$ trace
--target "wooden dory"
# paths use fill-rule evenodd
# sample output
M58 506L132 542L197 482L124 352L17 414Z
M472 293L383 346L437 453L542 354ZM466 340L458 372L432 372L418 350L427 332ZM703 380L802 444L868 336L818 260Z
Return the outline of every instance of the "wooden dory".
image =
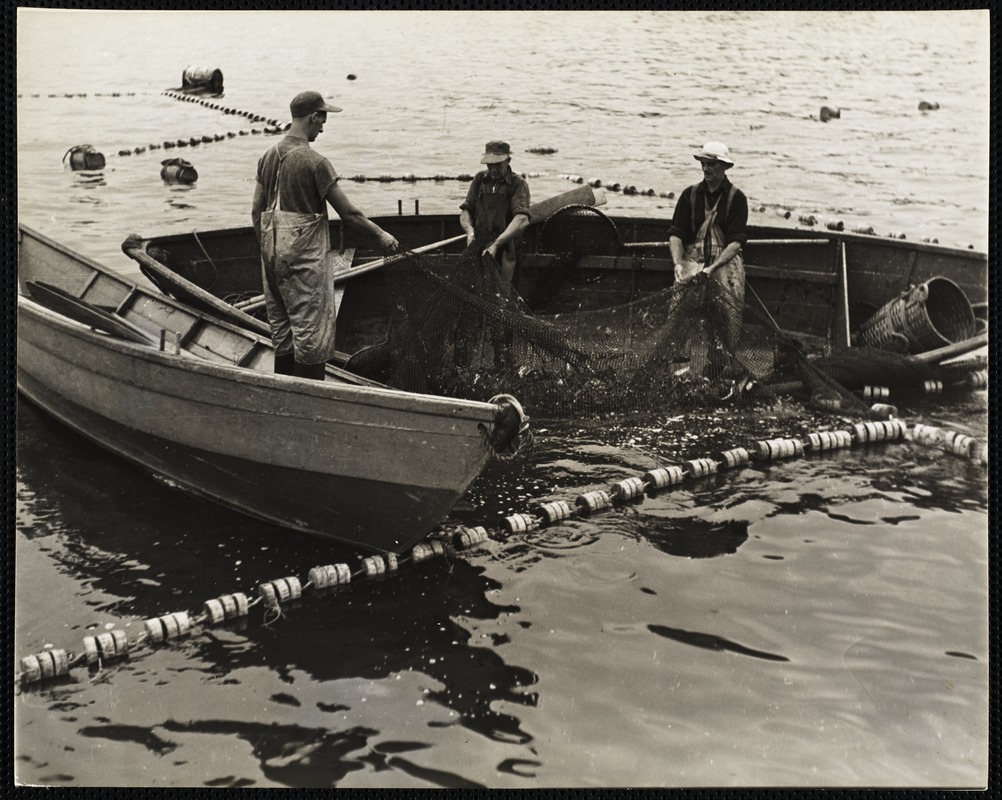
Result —
M516 403L505 397L489 403L453 400L365 385L334 374L324 383L273 374L273 352L269 340L201 313L177 301L137 285L24 226L19 226L19 268L17 383L22 394L79 433L184 489L283 527L326 536L372 551L401 552L414 544L445 517L498 448L509 447L523 421Z
M836 231L752 226L744 252L748 283L786 334L816 352L850 346L852 333L876 311L910 287L941 276L959 285L981 320L987 319L987 257L984 253L929 244ZM525 232L526 250L520 272L519 291L537 314L550 314L615 306L663 289L673 282L673 265L667 246L670 219L608 216L580 206L571 206ZM266 324L233 307L232 301L261 293L259 248L251 227L148 238L132 237L123 244L124 252L139 263L141 270L164 291L229 320L266 333ZM388 307L384 273L376 269L344 281L345 292L338 318L338 348L347 355L384 339L392 311ZM461 234L456 215L417 215L377 218L377 223L398 238L402 248L411 249ZM356 248L355 265L378 259L370 241L332 219L331 239L336 248ZM568 251L578 256L572 268L565 269L558 290L552 291L551 268ZM431 263L457 258L465 242L461 240L425 257Z

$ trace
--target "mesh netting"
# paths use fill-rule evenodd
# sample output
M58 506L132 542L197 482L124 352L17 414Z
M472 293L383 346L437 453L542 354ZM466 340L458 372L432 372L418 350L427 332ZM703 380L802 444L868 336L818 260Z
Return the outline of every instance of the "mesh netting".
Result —
M862 414L868 405L808 361L796 346L779 333L771 319L751 307L737 308L732 297L713 279L703 275L620 306L546 316L532 314L518 293L502 282L491 257L480 257L481 248L476 242L450 266L417 257L389 266L386 284L398 312L385 343L360 351L349 360L348 368L401 389L481 400L502 392L512 393L537 416L553 417L656 410L688 410L723 405L750 405L774 401L778 394L791 395L820 409ZM567 252L550 269L556 287L562 272L572 267L578 255Z

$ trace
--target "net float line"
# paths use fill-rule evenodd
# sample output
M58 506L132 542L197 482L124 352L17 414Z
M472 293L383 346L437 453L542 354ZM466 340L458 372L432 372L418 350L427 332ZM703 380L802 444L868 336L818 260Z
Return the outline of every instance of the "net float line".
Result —
M917 393L924 394L940 394L945 392L966 391L977 391L987 389L989 384L988 371L983 369L968 371L957 370L957 376L951 380L927 379L914 386L889 388L891 387L866 385L858 392L865 401L878 401L877 405L892 397L911 396Z
M573 518L580 518L680 485L689 480L712 476L720 471L742 468L756 462L764 463L792 459L815 453L823 453L877 443L910 441L941 446L947 452L964 457L983 466L988 464L987 444L959 432L946 431L917 424L911 430L905 421L897 418L897 407L876 402L870 409L869 419L852 425L849 429L811 432L803 439L793 437L765 439L717 453L712 456L687 460L673 465L659 466L639 476L625 478L605 488L586 491L571 500L562 499L539 502L527 512L519 512L504 518L502 525L507 535L526 533Z
M388 553L364 556L355 571L345 562L311 567L305 582L292 574L259 583L251 596L239 591L206 600L198 612L176 611L144 620L140 635L131 641L122 629L84 638L82 649L49 648L22 658L15 682L22 686L68 675L75 667L101 668L108 663L194 635L201 629L248 620L251 609L263 605L263 625L271 625L283 615L283 607L290 607L311 594L324 596L346 590L360 581L380 581L396 574L402 564L416 564L453 555L514 534L526 533L573 518L586 517L725 470L739 469L755 463L767 463L873 444L907 441L944 450L986 467L989 461L987 444L960 432L919 423L911 427L896 417L894 407L875 403L872 416L880 417L854 424L848 430L827 430L808 433L805 439L782 437L760 440L703 457L654 468L640 475L623 478L607 487L583 492L572 501L561 499L539 502L529 511L508 516L503 522L505 530L493 535L483 526L461 527L418 543L404 556Z
M84 637L79 650L50 647L22 658L15 680L18 685L32 684L69 675L72 669L79 667L103 669L104 665L122 659L135 657L142 653L192 636L204 629L236 622L246 622L252 609L259 606L263 609L263 625L270 625L283 615L283 609L299 602L311 594L323 596L342 591L361 581L379 581L396 574L403 563L417 564L479 546L491 539L485 527L455 529L449 539L431 538L416 545L404 556L388 553L362 557L360 566L354 570L346 563L318 565L310 569L305 580L292 575L261 582L253 593L234 592L206 600L198 611L174 611L143 620L140 634L131 640L123 629L115 628L104 633Z

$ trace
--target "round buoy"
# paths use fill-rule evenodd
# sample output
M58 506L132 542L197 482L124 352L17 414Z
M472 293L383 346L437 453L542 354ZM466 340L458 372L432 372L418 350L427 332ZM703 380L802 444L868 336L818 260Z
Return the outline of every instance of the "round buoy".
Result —
M411 552L412 560L417 563L433 558L438 554L429 542L423 542L414 546Z
M649 471L644 474L643 478L648 487L654 489L660 489L679 484L684 480L685 475L683 469L679 466L673 466L658 468Z
M979 443L973 437L953 431L946 431L943 438L945 448L949 451L953 453L964 457L977 459Z
M750 459L750 455L746 449L742 447L738 447L722 452L716 457L716 461L727 468L735 468L749 464Z
M638 477L631 477L613 484L610 488L611 496L621 501L633 500L637 498L643 496L646 487L643 479Z
M349 73L346 77L347 80L352 81L356 80L356 75L352 73Z
M62 649L51 649L32 655L27 656L21 659L20 663L22 678L28 682L35 682L65 675L69 673L69 659L66 651Z
M718 467L717 462L709 458L699 458L685 461L683 465L683 470L693 477L704 477L716 473Z
M573 510L568 502L564 500L558 500L540 504L535 508L536 514L544 519L548 525L572 517Z
M504 519L504 525L511 534L528 532L539 527L539 523L537 519L531 515L526 513L517 513Z
M453 542L458 549L468 549L476 546L488 540L489 536L485 528L481 526L473 528L464 528L454 533Z
M912 440L923 444L937 445L943 442L943 430L937 427L921 424L916 424L911 431L911 436Z
M808 442L811 450L819 452L847 448L851 446L852 440L851 434L847 431L829 431L813 432L808 434Z
M832 119L840 119L840 109L836 106L822 106L820 109L819 116L821 121L826 122Z
M882 403L874 403L869 410L869 416L875 419L882 419L886 420L898 415L898 410L895 406Z
M576 498L575 502L578 507L590 513L603 509L611 507L612 500L608 492L601 490L596 490L581 494Z
M966 382L968 386L974 389L985 389L988 385L988 374L984 371L980 371L976 372L968 373L966 377Z
M346 575L349 582L350 580L350 571L347 565L341 564L339 565L324 565L311 568L308 574L308 580L318 589L325 589L347 581L342 581L342 576Z
M803 443L795 439L787 439L779 438L756 442L756 453L757 457L763 460L767 460L789 458L803 455Z
M882 420L854 424L853 429L853 435L856 441L861 443L897 440L903 438L905 432L904 423L899 420Z
M363 558L363 567L367 576L372 577L385 574L387 566L380 555Z
M862 392L863 398L867 400L884 400L889 398L890 391L887 387L877 386L864 386Z
M145 620L144 625L147 633L154 642L161 642L185 635L190 629L190 621L186 612L177 612L156 618Z

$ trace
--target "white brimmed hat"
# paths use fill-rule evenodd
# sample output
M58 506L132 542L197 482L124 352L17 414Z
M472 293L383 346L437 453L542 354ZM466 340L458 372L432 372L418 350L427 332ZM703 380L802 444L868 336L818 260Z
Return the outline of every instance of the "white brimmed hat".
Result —
M700 151L694 154L695 159L701 161L715 161L720 162L729 166L733 166L735 162L730 158L728 146L721 142L707 142Z

